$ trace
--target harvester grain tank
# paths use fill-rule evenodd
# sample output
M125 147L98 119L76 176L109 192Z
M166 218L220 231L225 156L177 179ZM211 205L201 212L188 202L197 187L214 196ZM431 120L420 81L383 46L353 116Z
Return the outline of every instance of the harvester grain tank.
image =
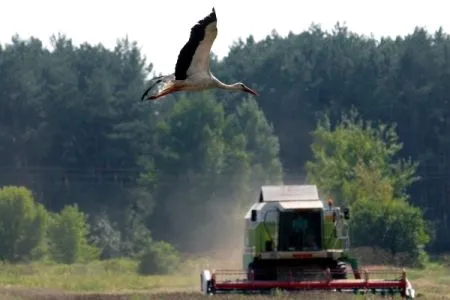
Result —
M349 234L350 210L334 206L331 200L323 201L320 197L316 185L261 186L258 202L252 205L245 216L243 270L219 270L213 271L205 270L201 271L201 291L206 294L250 292L269 292L277 289L293 291L306 290L325 290L356 293L367 292L386 294L399 294L406 298L414 298L414 291L404 271L392 274L393 278L371 279L372 276L390 275L385 271L369 272L360 268L358 261L349 254L350 241ZM349 279L348 268L353 270L353 278Z

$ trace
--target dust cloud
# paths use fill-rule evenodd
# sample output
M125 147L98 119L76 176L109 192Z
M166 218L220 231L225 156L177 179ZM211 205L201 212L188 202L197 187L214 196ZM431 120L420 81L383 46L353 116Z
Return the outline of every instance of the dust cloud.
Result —
M252 184L250 191L244 198L236 196L240 194L238 182L235 190L232 182L225 181L208 185L200 177L190 181L184 178L171 185L173 189L169 189L170 195L166 195L164 202L160 202L154 214L155 224L158 228L158 232L154 234L155 239L167 241L172 244L187 258L207 258L219 265L223 265L227 268L242 268L242 259L244 243L245 214L258 197L261 186Z
M209 217L207 223L202 225L195 233L199 237L198 242L203 245L200 249L196 249L192 254L198 257L209 257L214 263L214 267L232 269L242 269L242 257L244 248L244 217L250 205L245 209L238 211L236 203L238 200L230 201L216 201L206 204L205 212Z

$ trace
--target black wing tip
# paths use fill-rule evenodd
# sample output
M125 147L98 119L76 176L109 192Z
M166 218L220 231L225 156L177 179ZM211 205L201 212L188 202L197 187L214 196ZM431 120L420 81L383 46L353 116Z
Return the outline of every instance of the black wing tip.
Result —
M217 21L216 13L215 8L216 7L212 7L212 10L210 14L203 19L198 22L201 23L207 23L207 24L211 23L215 21Z
M211 23L217 21L216 13L215 12L215 8L213 7L211 13L202 19L197 22L191 29L197 29L200 27L205 27Z

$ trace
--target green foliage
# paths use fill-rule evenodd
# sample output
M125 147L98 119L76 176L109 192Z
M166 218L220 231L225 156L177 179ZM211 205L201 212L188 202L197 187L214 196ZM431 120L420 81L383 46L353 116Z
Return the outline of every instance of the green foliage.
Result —
M339 204L352 207L353 213L353 219L351 223L351 234L354 247L361 246L380 247L388 250L393 254L408 253L412 262L423 263L419 259L425 259L421 255L421 250L430 240L421 210L410 205L407 201L406 188L414 181L414 172L417 165L409 161L394 161L394 157L402 147L393 128L381 123L376 128L369 122L364 122L359 118L356 111L352 110L349 116L343 114L341 120L336 126L332 127L328 119L318 123L317 128L313 133L315 138L312 148L315 160L307 163L309 179L323 189L324 193L335 198Z
M89 227L87 223L85 214L80 210L76 204L65 206L64 209L58 214L54 214L51 220L48 233L50 246L49 248L52 259L59 263L72 264L76 262L92 260L98 258L99 253L98 249L88 243L87 239L89 231Z
M409 254L409 259L407 263L414 266L424 266L427 257L423 253L422 249L429 241L429 236L425 230L425 225L423 219L422 213L419 208L413 207L404 202L384 203L366 200L361 200L354 203L352 210L351 234L353 242L353 247L363 246L380 247L389 250L393 255L405 253Z
M94 218L89 237L90 242L101 250L100 259L108 259L116 257L136 257L143 253L144 250L148 248L152 241L152 236L150 230L147 228L143 214L129 208L123 211L120 217L114 217L121 222L112 222L110 216L105 212L103 212Z
M138 267L138 272L143 275L160 275L169 274L175 272L179 268L181 261L180 255L176 249L171 245L163 241L159 241L157 242L153 242L149 248L143 254L140 259Z
M282 182L282 165L279 156L280 147L278 138L274 133L273 125L270 125L263 112L255 99L251 98L245 98L237 105L235 113L230 115L229 119L227 137L232 138L242 134L246 142L245 153L248 154L252 171L252 179L256 184L258 190L258 185L267 183L272 184L278 184Z
M164 200L157 203L155 210L159 212L152 218L151 223L156 229L152 231L158 238L195 250L201 250L203 243L213 243L215 238L221 238L213 234L230 221L230 217L238 212L243 214L240 205L247 204L254 199L252 187L268 182L272 182L281 178L281 164L278 157L278 142L264 116L254 101L244 99L237 109L236 113L227 113L223 104L207 93L203 93L190 96L180 95L170 111L156 126L157 145L159 150L149 171L153 175L154 169L159 170L156 176L157 187L155 197ZM191 216L202 216L202 221L198 222ZM156 225L163 222L168 225L160 228ZM220 214L212 212L221 210Z
M96 247L101 250L100 255L100 259L108 259L117 257L121 255L121 235L119 230L117 230L115 225L110 220L110 219L106 213L102 212L100 215L96 216L90 231L90 243Z
M0 189L0 259L14 262L40 258L44 254L45 248L45 232L47 227L48 215L43 205L36 203L32 195L31 191L24 187L9 186L5 186Z
M150 231L146 226L144 221L140 215L131 209L127 209L125 212L124 221L121 232L121 254L125 256L132 257L136 257L140 255L151 245L152 241L152 235Z
M395 131L395 127L382 124L374 127L370 121L364 122L355 110L351 110L349 115L343 114L337 125L333 127L328 117L319 122L313 134L315 140L311 147L313 153L314 161L308 161L306 165L309 179L317 184L325 193L336 198L338 202L344 205L350 205L360 199L376 201L390 201L394 199L407 200L406 188L417 179L414 175L418 164L402 159L394 161L395 157L401 149L402 146Z

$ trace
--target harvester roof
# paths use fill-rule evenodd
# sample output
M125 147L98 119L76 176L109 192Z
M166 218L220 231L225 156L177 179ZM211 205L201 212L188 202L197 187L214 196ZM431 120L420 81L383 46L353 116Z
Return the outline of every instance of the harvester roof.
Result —
M318 191L316 185L280 185L278 186L272 185L262 186L260 191L259 202L254 204L247 213L245 217L246 219L250 219L251 210L262 211L270 210L275 207L277 207L282 210L305 209L323 209L324 205L322 201L319 197Z
M320 201L318 191L316 185L270 185L266 186L262 186L260 194L259 202L282 201Z

